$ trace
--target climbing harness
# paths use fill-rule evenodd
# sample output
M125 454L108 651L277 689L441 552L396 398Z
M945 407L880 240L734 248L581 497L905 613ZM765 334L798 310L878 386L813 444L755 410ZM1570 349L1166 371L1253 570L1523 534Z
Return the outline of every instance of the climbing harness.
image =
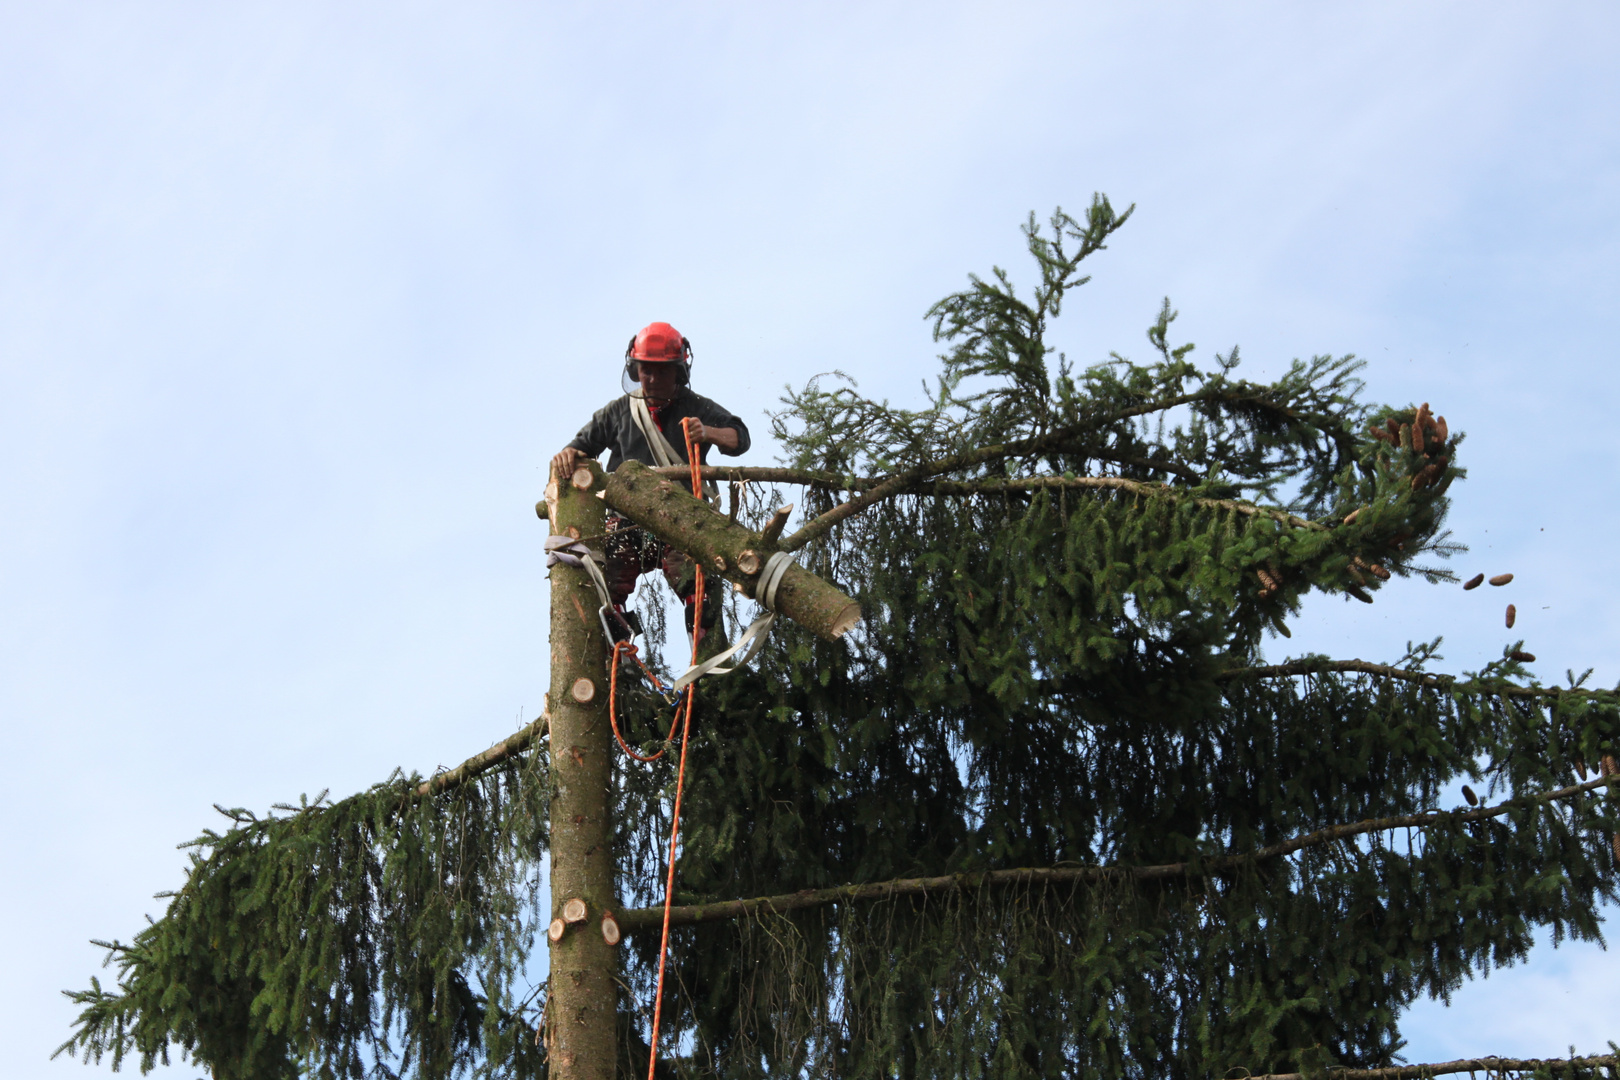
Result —
M733 645L700 664L694 664L674 680L671 689L677 693L700 677L710 674L721 675L728 674L747 664L760 650L777 616L775 601L777 588L786 569L793 562L789 553L777 551L771 555L761 573L756 592L766 611L746 628ZM718 666L741 650L743 654L734 666L722 668Z

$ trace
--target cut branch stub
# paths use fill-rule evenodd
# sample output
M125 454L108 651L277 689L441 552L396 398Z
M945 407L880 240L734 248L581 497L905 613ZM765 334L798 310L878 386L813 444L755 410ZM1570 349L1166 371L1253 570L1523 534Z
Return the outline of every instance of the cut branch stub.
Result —
M587 918L588 910L586 903L582 898L575 897L568 900L563 906L562 917L564 921L570 924L582 923Z
M767 544L774 544L786 526L795 504L788 504L777 509L760 534Z
M611 474L603 473L595 462L589 465L608 506L700 562L704 567L727 567L719 575L742 585L749 596L755 580L738 566L743 551L757 549L763 539L693 497L687 490L660 477L640 462L627 461ZM776 591L776 610L827 640L836 640L861 620L860 606L839 589L795 563L786 569Z

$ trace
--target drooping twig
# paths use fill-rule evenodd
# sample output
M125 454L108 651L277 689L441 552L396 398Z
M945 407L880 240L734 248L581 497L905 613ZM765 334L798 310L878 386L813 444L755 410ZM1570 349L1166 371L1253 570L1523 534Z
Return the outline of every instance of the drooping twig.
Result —
M1024 868L846 885L779 895L681 906L670 909L670 925L690 925L743 917L762 912L776 914L842 902L910 896L954 890L973 890L988 886L1054 884L1111 879L1146 881L1222 873L1246 864L1285 856L1299 851L1366 834L1408 828L1425 828L1497 818L1517 809L1563 801L1603 787L1620 784L1620 773L1552 791L1517 797L1492 806L1456 811L1436 811L1385 817L1329 827L1248 852L1211 856L1198 860L1146 866L1097 865ZM662 907L623 911L618 920L626 933L662 924Z

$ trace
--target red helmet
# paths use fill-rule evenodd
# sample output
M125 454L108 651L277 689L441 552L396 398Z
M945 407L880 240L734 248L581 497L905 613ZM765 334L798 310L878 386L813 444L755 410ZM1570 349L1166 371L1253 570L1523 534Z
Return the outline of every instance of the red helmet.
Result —
M689 363L691 355L691 344L670 324L663 322L654 322L644 328L632 338L626 353L626 360Z
M680 364L679 381L684 386L689 384L692 349L689 341L671 325L664 322L655 322L648 325L632 338L626 352L622 381L625 392L640 395L636 368L639 362L674 363Z

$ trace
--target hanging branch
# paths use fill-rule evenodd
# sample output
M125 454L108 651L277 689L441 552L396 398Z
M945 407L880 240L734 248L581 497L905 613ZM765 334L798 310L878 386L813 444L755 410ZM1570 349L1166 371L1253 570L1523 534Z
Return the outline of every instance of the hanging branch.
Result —
M672 907L669 912L670 925L690 925L744 917L760 912L777 914L841 902L882 899L992 886L1054 884L1113 879L1149 881L1222 873L1249 863L1264 861L1368 833L1466 823L1500 817L1516 809L1568 800L1588 792L1620 783L1620 773L1552 791L1517 797L1492 806L1458 811L1436 811L1379 818L1328 827L1253 851L1150 866L1065 866L1013 869L847 885L781 895ZM626 910L618 916L622 931L629 933L662 924L663 907Z
M1429 1064L1420 1064L1364 1069L1329 1066L1320 1072L1246 1075L1241 1080L1420 1080L1439 1075L1480 1072L1497 1075L1510 1072L1574 1072L1604 1068L1620 1068L1620 1055L1595 1055L1563 1059L1521 1059L1486 1057Z

